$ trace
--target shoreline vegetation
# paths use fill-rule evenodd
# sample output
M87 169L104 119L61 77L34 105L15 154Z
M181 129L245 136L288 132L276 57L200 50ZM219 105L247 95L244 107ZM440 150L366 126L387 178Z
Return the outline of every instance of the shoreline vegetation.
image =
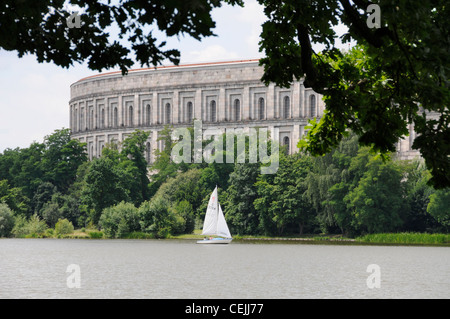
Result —
M227 224L236 242L267 243L271 241L283 243L449 245L450 223L450 188L436 190L428 184L431 174L420 160L401 161L392 154L375 154L366 147L360 147L357 135L351 133L330 153L322 157L315 157L301 152L290 154L281 146L282 152L277 152L278 170L273 174L261 174L262 162L250 163L250 136L244 136L241 140L245 148L241 154L244 160L237 161L237 152L215 153L222 162L204 160L200 163L175 163L171 157L178 144L172 138L172 128L167 125L161 133L161 141L165 146L163 150L155 152L155 161L149 163L146 159L146 145L150 132L136 131L119 144L112 143L105 146L100 157L88 161L83 143L71 139L69 129L58 130L45 138L44 143L36 143L25 149L7 150L0 154L0 237L33 238L65 238L178 239L194 240L203 238L200 233L211 192L216 186ZM213 147L214 140L206 140L202 144ZM235 162L226 163L227 155L234 156ZM224 134L221 140L225 146L227 140ZM238 142L236 135L233 145Z
M282 243L329 244L347 245L349 244L366 245L396 245L401 246L406 245L417 246L443 246L450 247L450 234L437 234L401 232L403 233L388 233L370 234L354 238L350 238L339 235L321 235L285 236L279 237L243 235L238 235L233 237L234 241L241 242ZM66 234L61 234L52 229L47 229L45 233L37 234L36 233L14 238L52 238L75 239L110 239L101 231L94 229L86 229L82 228ZM182 240L199 240L205 238L201 234L201 230L195 230L192 234L172 235L165 238L157 238L148 233L140 232L133 232L116 239L150 239L169 240L173 239Z

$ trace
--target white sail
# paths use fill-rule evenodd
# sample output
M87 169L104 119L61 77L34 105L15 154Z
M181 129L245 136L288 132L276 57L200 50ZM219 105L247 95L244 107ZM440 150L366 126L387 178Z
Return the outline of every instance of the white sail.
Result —
M216 187L210 197L208 204L204 222L203 227L202 235L216 235L218 216L218 204L217 191L217 187Z
M219 205L219 209L217 227L217 235L220 236L227 238L231 238L231 235L222 211L220 204Z
M232 238L228 227L222 210L220 205L218 201L218 197L217 186L216 187L211 195L209 200L204 222L202 233L202 235L215 235L227 238Z

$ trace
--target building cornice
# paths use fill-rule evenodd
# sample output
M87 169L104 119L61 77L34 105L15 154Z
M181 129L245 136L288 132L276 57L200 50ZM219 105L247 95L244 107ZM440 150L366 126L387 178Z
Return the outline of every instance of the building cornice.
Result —
M161 66L157 67L147 68L134 69L128 70L127 76L134 75L138 75L144 73L154 72L177 71L184 71L187 69L194 69L198 68L202 69L215 68L225 66L235 66L240 67L244 64L257 64L259 67L259 59L250 59L246 60L238 60L217 62L195 63L191 64L175 65ZM85 82L94 81L99 79L114 78L123 76L121 71L113 71L111 72L103 73L85 77L72 84L71 83L71 87Z

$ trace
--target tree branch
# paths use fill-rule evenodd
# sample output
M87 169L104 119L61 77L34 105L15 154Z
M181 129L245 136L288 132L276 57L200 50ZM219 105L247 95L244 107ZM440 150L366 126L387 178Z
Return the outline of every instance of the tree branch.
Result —
M353 7L348 0L339 0L343 7L345 15L348 19L351 24L349 27L355 34L360 36L366 40L369 44L379 49L383 44L383 37L387 35L392 38L393 38L391 31L387 27L383 27L378 29L374 32L368 27L366 21L362 19L356 8Z
M313 52L310 40L308 31L307 26L302 24L298 24L297 27L297 34L298 38L301 48L301 63L302 69L305 74L305 79L304 83L305 87L311 87L316 90L315 86L317 79L317 74L312 62L312 54ZM320 93L321 90L315 92Z

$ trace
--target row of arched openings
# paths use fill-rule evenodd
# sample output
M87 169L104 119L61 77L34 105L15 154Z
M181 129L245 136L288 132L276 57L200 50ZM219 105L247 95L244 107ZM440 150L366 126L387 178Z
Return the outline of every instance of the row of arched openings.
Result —
M235 121L241 121L241 104L240 99L234 99L230 116L230 120ZM257 113L255 119L262 120L266 119L265 98L259 97L257 104ZM217 122L217 108L216 101L212 100L209 104L209 111L207 114L207 120L211 122ZM289 96L285 96L283 100L281 115L282 118L286 119L290 118L290 111L291 109ZM164 109L164 118L162 122L166 124L171 123L171 118L172 112L170 103L166 103ZM193 119L193 103L189 101L186 106L186 122L191 123ZM316 116L316 97L313 93L310 97L310 108L309 116L314 117ZM151 125L151 107L149 103L145 107L145 116L144 121L145 125ZM128 106L128 126L134 126L134 113L133 106ZM112 127L118 127L118 108L114 107L112 114ZM106 118L105 109L102 107L100 114L100 128L106 128ZM92 110L89 117L88 128L93 129L94 114ZM80 123L84 122L83 112L81 112ZM78 111L76 108L75 113L75 119L78 119ZM78 131L78 126L75 120L75 131Z

